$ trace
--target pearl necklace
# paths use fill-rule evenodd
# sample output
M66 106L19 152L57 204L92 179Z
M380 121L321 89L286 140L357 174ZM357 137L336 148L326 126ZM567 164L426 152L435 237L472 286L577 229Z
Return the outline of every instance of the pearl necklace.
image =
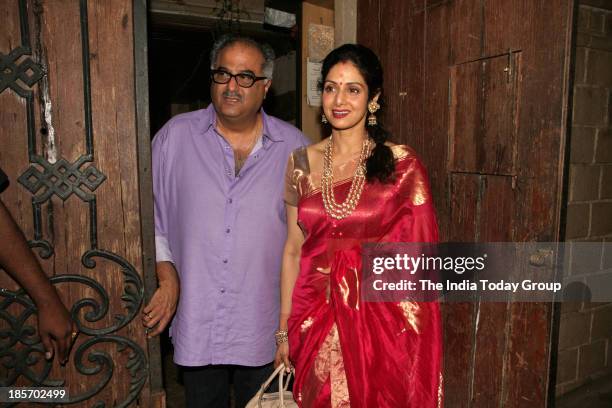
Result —
M325 149L323 165L322 186L322 195L324 207L328 215L335 219L340 220L350 215L356 207L358 203L364 187L366 176L365 162L370 152L370 143L369 138L365 138L363 143L361 152L348 194L344 202L340 204L337 203L334 196L333 175L333 170L332 166L333 158L333 142L331 135Z

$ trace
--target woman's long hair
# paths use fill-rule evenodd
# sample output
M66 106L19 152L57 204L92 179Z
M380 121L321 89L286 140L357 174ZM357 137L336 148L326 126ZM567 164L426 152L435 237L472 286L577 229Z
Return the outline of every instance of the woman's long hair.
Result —
M323 61L322 67L320 88L322 89L324 81L332 67L339 63L350 62L358 69L365 80L368 87L368 101L371 101L373 97L379 93L378 103L383 106L382 90L383 82L382 68L379 59L373 51L363 45L355 44L345 44L330 52ZM395 168L395 161L391 149L385 143L389 137L389 133L385 131L378 120L378 124L373 126L366 126L369 135L375 142L375 147L366 162L366 177L368 181L378 180L383 183L392 181Z

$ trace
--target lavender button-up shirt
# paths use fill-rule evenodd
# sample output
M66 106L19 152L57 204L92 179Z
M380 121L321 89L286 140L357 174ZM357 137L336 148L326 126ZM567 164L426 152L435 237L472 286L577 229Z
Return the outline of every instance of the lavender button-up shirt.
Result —
M213 364L262 365L273 361L275 347L273 334L278 325L280 273L283 246L286 238L286 216L284 204L284 174L289 155L295 149L309 143L303 134L291 125L263 113L263 137L246 161L239 174L235 177L233 149L216 129L216 112L211 104L207 109L179 115L170 120L153 138L153 172L157 261L172 260L180 277L180 298L170 332L174 346L174 361L179 365L198 366Z

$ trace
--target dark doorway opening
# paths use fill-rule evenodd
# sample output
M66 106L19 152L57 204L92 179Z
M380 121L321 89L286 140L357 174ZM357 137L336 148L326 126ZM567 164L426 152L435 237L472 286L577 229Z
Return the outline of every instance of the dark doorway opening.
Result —
M199 26L190 24L185 26L178 25L176 21L171 22L152 16L149 28L149 79L151 132L153 136L173 115L207 107L210 102L210 66L209 55L213 42L222 34L232 32L251 37L272 47L276 55L274 74L271 90L264 102L264 108L267 113L293 124L297 124L298 100L297 70L299 45L297 35L297 28L290 29L277 27L267 24L241 24L230 27L220 24ZM290 13L297 12L299 2L286 2L292 4L286 6Z

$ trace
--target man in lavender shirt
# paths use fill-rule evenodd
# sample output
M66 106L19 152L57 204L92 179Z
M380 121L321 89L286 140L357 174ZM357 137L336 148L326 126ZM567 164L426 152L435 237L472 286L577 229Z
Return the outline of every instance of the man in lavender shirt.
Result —
M283 245L286 237L286 217L283 200L285 168L290 152L308 142L301 132L292 126L263 112L261 105L271 84L274 54L272 50L248 38L225 36L216 42L211 53L211 89L212 103L209 108L175 116L158 132L153 141L153 170L158 288L143 312L143 322L153 336L162 332L176 311L170 330L174 348L174 362L183 367L187 407L228 407L230 381L234 379L236 407L243 407L271 372L275 349L274 333L278 325L280 272Z

